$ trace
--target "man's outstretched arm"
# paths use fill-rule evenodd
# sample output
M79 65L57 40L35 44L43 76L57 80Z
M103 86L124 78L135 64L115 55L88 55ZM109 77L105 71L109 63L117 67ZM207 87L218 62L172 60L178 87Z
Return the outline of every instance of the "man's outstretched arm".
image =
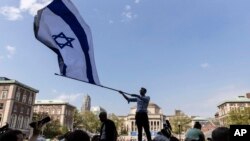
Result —
M129 102L127 103L132 102L136 102L138 100L135 98L130 98L123 93L125 92L119 91L119 93L123 95L123 97ZM132 96L132 95L131 94L131 96Z
M120 95L121 93L123 97L128 101L129 98L123 93L125 92L119 91Z
M149 102L150 98L146 96L144 97L141 96L136 94L131 94L132 97L136 97L146 102Z

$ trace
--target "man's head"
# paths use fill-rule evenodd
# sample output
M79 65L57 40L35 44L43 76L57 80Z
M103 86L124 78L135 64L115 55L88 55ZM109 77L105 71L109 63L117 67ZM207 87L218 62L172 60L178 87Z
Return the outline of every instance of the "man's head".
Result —
M106 112L102 112L99 114L99 118L101 122L103 122L107 120L107 113Z
M140 91L140 95L144 96L145 95L147 91L146 88L142 87L141 87Z
M201 124L199 122L195 122L194 126L193 127L193 128L200 129L202 128Z
M24 134L19 130L10 130L8 131L7 131L1 135L0 140L3 141L23 141L24 139Z
M65 137L65 141L90 141L90 137L89 136L85 131L81 130L76 130L72 132L71 132L67 135Z
M229 141L230 134L229 133L229 128L225 127L219 127L215 129L212 131L212 141Z

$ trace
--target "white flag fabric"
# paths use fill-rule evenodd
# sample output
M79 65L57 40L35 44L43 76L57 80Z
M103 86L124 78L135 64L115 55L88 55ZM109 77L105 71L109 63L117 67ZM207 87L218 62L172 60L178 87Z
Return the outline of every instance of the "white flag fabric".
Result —
M89 26L85 22L81 16L76 8L70 0L54 0L48 5L44 8L38 11L35 17L34 22L34 29L35 37L44 44L56 53L58 57L58 61L61 75L94 84L100 85L99 79L98 77L94 59L93 45L91 32Z

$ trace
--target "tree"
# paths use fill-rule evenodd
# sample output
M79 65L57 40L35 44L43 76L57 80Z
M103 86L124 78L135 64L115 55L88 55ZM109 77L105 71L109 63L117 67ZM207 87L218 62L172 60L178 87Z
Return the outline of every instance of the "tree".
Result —
M119 132L117 133L124 134L124 133L123 129L124 131L123 126L124 120L123 119L119 119L114 113L111 114L107 117L114 122L117 130Z
M57 135L61 135L69 131L68 130L67 128L60 125L60 121L58 120L54 120L52 119L51 121L43 126L42 133L46 138L53 138L57 136ZM32 121L38 121L48 116L48 113L44 112L40 112L38 113L33 113Z
M81 129L83 125L83 115L82 114L77 111L79 110L75 110L74 112L73 119L73 129Z
M101 124L98 117L93 113L89 111L85 111L82 115L83 116L83 120L82 127L86 130L92 133L96 133L100 131L100 126Z
M59 135L61 135L67 132L67 129L63 128L60 124L60 121L58 120L53 120L51 121L47 124L45 126L43 130L43 135L48 138L53 138Z
M191 118L187 116L183 115L179 116L176 116L170 119L169 121L172 127L173 134L174 133L179 134L179 129L181 134L183 131L187 131L188 128L192 128L191 127L189 123L191 122Z
M234 110L231 110L228 114L227 118L226 119L226 125L229 125L227 126L234 124L245 125L249 125L250 123L250 107L245 107L243 108L238 108Z

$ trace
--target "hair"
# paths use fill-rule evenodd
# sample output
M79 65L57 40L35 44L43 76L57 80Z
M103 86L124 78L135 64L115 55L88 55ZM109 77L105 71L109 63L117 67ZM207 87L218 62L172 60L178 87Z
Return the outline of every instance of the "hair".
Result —
M192 127L194 128L201 129L202 126L201 125L199 122L195 122L194 126Z
M172 132L172 128L170 123L169 120L166 120L166 125Z
M89 136L85 131L80 130L76 130L68 134L65 138L66 141L90 141L90 137Z
M0 141L17 141L18 137L17 139L17 135L22 134L24 134L19 130L10 130L8 131L4 132L6 133L1 134L0 139Z
M219 127L217 128L212 131L212 140L215 141L229 141L229 135L230 137L229 130L230 132L229 128L225 127Z
M107 112L100 112L99 116L103 116L107 117Z
M141 87L141 90L144 90L146 94L147 90L147 89L143 87Z

